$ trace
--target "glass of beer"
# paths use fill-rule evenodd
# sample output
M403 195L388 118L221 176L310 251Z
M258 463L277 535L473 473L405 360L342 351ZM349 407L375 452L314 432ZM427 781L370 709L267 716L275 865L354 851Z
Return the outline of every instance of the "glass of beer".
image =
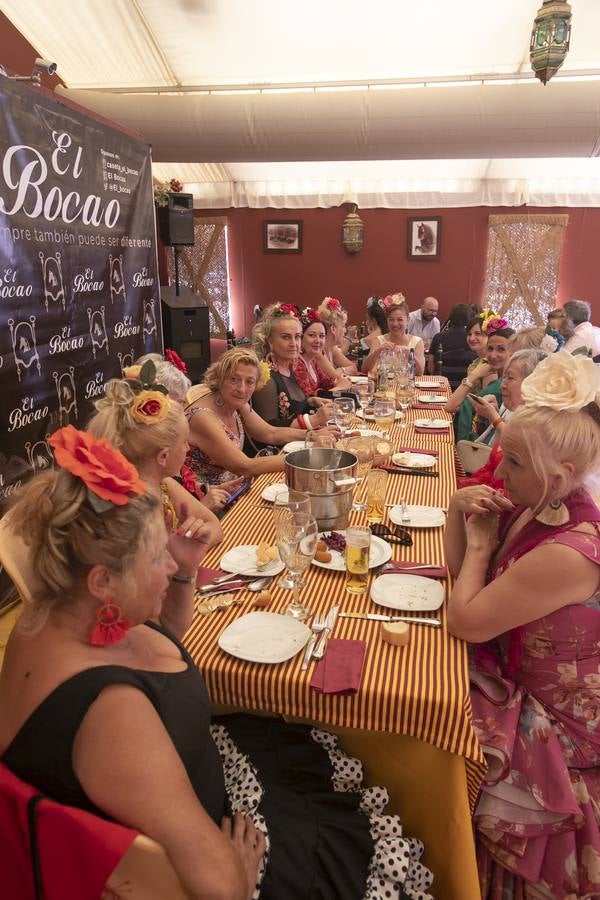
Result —
M368 582L370 545L371 539L371 529L365 526L354 526L346 529L346 590L351 593L361 594L366 593Z
M364 495L366 499L367 511L366 510L367 521L369 524L382 523L384 516L386 492L388 475L385 471L378 469L373 469L366 475L366 486Z
M375 422L382 431L383 436L387 438L389 430L395 421L396 405L394 399L376 399L374 403L374 418Z

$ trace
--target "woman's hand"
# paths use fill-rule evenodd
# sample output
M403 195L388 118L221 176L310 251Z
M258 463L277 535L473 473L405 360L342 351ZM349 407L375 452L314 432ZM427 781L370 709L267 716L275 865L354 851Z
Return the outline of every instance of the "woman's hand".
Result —
M498 515L491 513L470 515L466 525L467 549L473 550L484 554L489 558L497 548L498 542Z
M483 397L468 394L468 397L472 404L476 413L491 422L498 416L498 408L496 398L492 395L487 395Z
M329 400L324 400L318 410L311 417L311 424L315 427L325 426L329 420L333 415L333 403Z
M450 506L454 509L471 516L492 513L496 514L506 510L514 509L512 502L501 493L486 485L474 485L457 490L450 500Z
M489 375L493 370L487 362L481 361L470 371L468 376L469 380L474 382L479 379L483 379Z
M168 550L177 564L180 574L186 575L195 573L210 546L211 529L209 525L201 519L188 514L186 505L182 503L180 510L179 524L177 530L169 535Z
M203 502L207 507L213 511L222 509L228 501L230 496L244 481L244 476L236 479L231 479L216 486L209 486Z
M341 374L336 382L335 386L335 390L347 390L352 388L352 383L349 378L342 374Z
M259 864L265 852L266 847L264 834L255 827L251 817L237 812L232 819L224 817L221 822L221 830L225 836L231 840L239 855L245 872L248 886L247 899L251 900L256 884Z

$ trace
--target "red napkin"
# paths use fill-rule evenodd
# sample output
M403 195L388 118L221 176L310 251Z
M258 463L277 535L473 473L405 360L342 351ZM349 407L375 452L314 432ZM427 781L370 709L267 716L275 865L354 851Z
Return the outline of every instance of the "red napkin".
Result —
M416 567L426 564L412 561L406 562L394 560L387 564L384 574L410 574L414 569L414 574L429 578L438 578L442 579L447 577L447 566L437 566L434 568L421 569ZM389 567L393 565L393 569Z
M426 448L422 447L398 447L394 449L394 453L401 453L406 452L423 454L435 456L439 456L439 451L435 449Z
M426 428L415 426L415 433L419 434L440 435L449 435L451 430L450 427L446 428ZM426 452L430 452L429 450Z
M196 586L200 587L213 582L217 578L222 576L226 573L219 569L215 569L200 567L197 575Z
M328 642L325 656L316 666L310 685L314 689L319 693L349 695L355 693L359 688L362 675L366 648L365 642L361 640L343 640L330 638Z

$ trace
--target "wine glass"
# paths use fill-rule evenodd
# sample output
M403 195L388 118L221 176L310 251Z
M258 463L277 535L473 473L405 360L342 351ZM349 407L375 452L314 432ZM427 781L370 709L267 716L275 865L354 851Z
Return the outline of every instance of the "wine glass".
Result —
M315 555L318 538L318 525L313 516L303 513L294 513L290 510L282 511L276 522L276 541L280 556L292 576L293 600L284 613L302 621L311 615L311 610L300 603L299 595L301 584L301 576L310 565Z
M396 405L394 400L384 399L377 399L374 403L374 419L376 424L381 428L384 438L388 437L389 430L395 420Z
M374 387L373 383L370 379L365 383L360 383L355 385L355 392L361 409L365 412L366 410L372 402L374 393Z
M373 456L374 448L372 439L368 437L354 436L346 439L344 449L354 454L357 458L357 474L360 485L371 468L373 463ZM355 498L352 505L353 511L363 511L367 508L365 502L360 502ZM355 494L362 490L358 486Z
M400 376L397 381L395 397L397 406L402 412L402 418L399 424L399 428L403 429L407 427L406 412L410 406L413 398L413 394L411 388L408 376Z
M273 505L274 518L276 529L278 520L281 515L300 514L310 515L311 511L310 496L304 492L284 488L275 494ZM278 587L288 589L293 588L293 583L290 572L285 570L278 582Z
M323 430L312 429L314 430L307 430L305 437L305 449L318 448L334 449L336 440L335 435L331 432Z
M351 427L355 412L355 408L354 399L343 397L333 399L333 415L335 423L339 426L343 436Z

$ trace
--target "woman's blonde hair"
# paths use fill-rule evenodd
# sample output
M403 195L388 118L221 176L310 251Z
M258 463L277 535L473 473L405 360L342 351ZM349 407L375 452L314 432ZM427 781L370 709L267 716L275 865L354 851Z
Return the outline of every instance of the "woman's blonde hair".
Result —
M535 349L539 348L546 334L545 326L530 327L519 330L509 338L508 345L509 352L513 353L517 351L529 349Z
M600 411L594 403L595 410L585 408L579 411L557 410L546 407L521 406L511 415L502 434L501 443L505 455L513 447L524 447L528 458L527 463L541 482L543 491L536 513L552 500L561 499L580 485L595 486L600 474ZM565 480L565 485L560 497L550 496L550 480L553 475L560 473L560 466L569 462L573 468L573 475Z
M81 481L63 469L56 469L35 476L19 491L7 517L8 529L26 544L35 570L35 587L31 599L24 598L24 611L19 620L19 627L24 633L33 634L43 626L51 612L66 607L73 601L73 591L94 565L104 565L113 573L126 577L142 543L148 538L150 523L160 521L153 515L159 508L159 499L148 493L132 497L124 506L112 506L103 513L96 512L89 501L87 488Z
M187 421L182 408L177 402L167 397L168 409L167 415L162 421L149 425L137 422L132 413L132 405L135 395L125 380L114 380L108 382L104 397L95 402L96 411L86 427L95 437L104 437L130 461L137 465L151 459L161 449L170 448L176 444L185 428Z
M217 360L209 366L204 375L203 379L203 383L210 391L214 393L218 392L224 381L231 377L237 368L241 365L254 366L257 370L257 381L260 376L261 370L261 364L256 354L251 350L239 347L228 350Z
M341 325L345 327L348 318L348 314L341 306L337 309L331 309L329 305L330 298L325 298L321 303L317 309L318 317L327 325L336 327L335 326Z
M293 313L282 308L281 304L277 303L266 307L263 311L261 320L255 324L252 330L252 348L259 360L265 359L270 351L269 341L275 323L291 319L299 322L299 319Z

